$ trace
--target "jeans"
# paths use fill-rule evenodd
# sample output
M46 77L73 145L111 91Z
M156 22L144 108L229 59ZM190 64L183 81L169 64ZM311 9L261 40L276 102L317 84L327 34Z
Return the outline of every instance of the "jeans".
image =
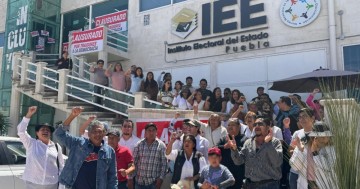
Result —
M94 86L94 93L101 95L102 95L102 88L97 86ZM102 105L102 98L98 96L95 96L95 103L101 105ZM99 110L102 108L96 107L97 110Z
M279 181L272 181L274 182L270 182L263 184L260 185L255 183L247 183L243 185L243 188L246 189L279 189L280 187Z
M155 189L156 187L155 183L150 185L145 186L139 185L136 183L135 184L135 189Z
M118 184L118 189L128 189L127 182L128 181L122 182L119 181Z
M299 175L292 172L290 172L289 175L289 183L290 189L297 189L297 182Z

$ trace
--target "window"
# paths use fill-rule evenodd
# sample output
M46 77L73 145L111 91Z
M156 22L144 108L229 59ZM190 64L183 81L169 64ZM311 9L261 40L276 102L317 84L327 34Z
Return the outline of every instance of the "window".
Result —
M343 48L344 62L344 66L346 71L352 71L359 72L360 70L360 45L354 45L350 46L347 46Z
M12 164L25 164L26 162L26 152L25 148L21 142L14 142L6 141L5 143L11 159L10 159L9 163Z
M0 34L0 47L4 47L5 39L4 35L5 37L5 33L3 32L1 33Z
M140 12L144 11L161 7L168 5L177 3L182 2L187 0L140 0Z

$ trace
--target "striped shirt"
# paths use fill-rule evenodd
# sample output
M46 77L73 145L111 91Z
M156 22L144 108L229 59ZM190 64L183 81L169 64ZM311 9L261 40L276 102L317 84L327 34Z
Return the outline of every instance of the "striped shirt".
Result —
M134 162L136 169L136 181L139 185L146 186L153 184L158 178L163 179L166 173L167 167L167 160L165 154L166 147L164 143L157 138L151 145L148 145L145 139L141 139L136 145L133 152Z
M273 138L271 142L262 144L259 149L256 148L256 144L255 137L247 140L244 144L243 148L239 151L231 150L231 156L235 164L238 165L245 163L245 177L249 179L254 182L257 182L271 179L276 180L280 180L282 176L282 172L281 168L283 160L283 154L282 145L279 139Z

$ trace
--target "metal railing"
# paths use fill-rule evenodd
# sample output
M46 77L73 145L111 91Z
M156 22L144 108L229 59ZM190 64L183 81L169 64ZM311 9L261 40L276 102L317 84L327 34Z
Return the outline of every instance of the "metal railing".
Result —
M58 90L59 79L58 78L59 72L55 70L50 68L44 67L44 74L42 76L44 79L44 83L42 85L47 88L51 89L55 91L59 91Z
M97 107L97 109L103 109L122 115L127 116L127 108L133 108L135 103L135 98L133 95L123 92L104 86L94 83L90 81L69 75L67 75L68 80L67 87L67 95L78 100L85 102Z
M30 81L35 83L36 81L36 73L37 75L36 71L37 67L35 63L27 62L28 66L26 67L28 67L26 71L27 73L27 77L26 79Z
M173 109L173 108L167 105L164 105L161 103L160 102L151 100L146 97L145 96L144 101L145 108L156 109Z
M108 28L106 28L107 30L107 45L116 49L126 52L128 51L128 36L118 31L113 30Z
M73 66L72 73L73 75L83 79L90 80L91 80L91 74L89 70L90 70L91 65L85 61L80 61L80 58L79 58L75 56L73 58ZM80 65L81 64L83 65Z

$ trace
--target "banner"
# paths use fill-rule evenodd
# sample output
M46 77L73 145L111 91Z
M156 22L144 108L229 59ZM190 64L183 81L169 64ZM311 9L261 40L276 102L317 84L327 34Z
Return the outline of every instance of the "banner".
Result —
M32 35L30 36L34 37L39 36L39 32L37 31L33 31L29 33Z
M65 43L63 43L62 47L62 51L65 52L65 51L68 52L69 43L67 42Z
M171 134L168 129L171 121L173 119L156 119L154 120L148 119L144 120L137 120L136 123L136 133L137 137L141 138L141 139L145 137L145 126L149 123L154 123L156 126L157 124L157 137L161 140L166 144L168 144L170 139ZM181 130L183 121L180 119L178 119L174 126L175 129L177 130ZM201 119L201 122L206 123L209 121L205 119Z
M99 27L91 30L77 32L73 32L71 38L72 39L71 46L71 54L73 55L77 55L95 52L102 51L103 49L104 28L103 27Z
M105 25L110 29L117 31L127 31L127 15L128 11L126 10L122 10L124 11L121 11L105 15L101 16L95 18L95 27L103 26Z
M55 43L55 39L53 38L48 38L47 41L48 44L54 44Z

